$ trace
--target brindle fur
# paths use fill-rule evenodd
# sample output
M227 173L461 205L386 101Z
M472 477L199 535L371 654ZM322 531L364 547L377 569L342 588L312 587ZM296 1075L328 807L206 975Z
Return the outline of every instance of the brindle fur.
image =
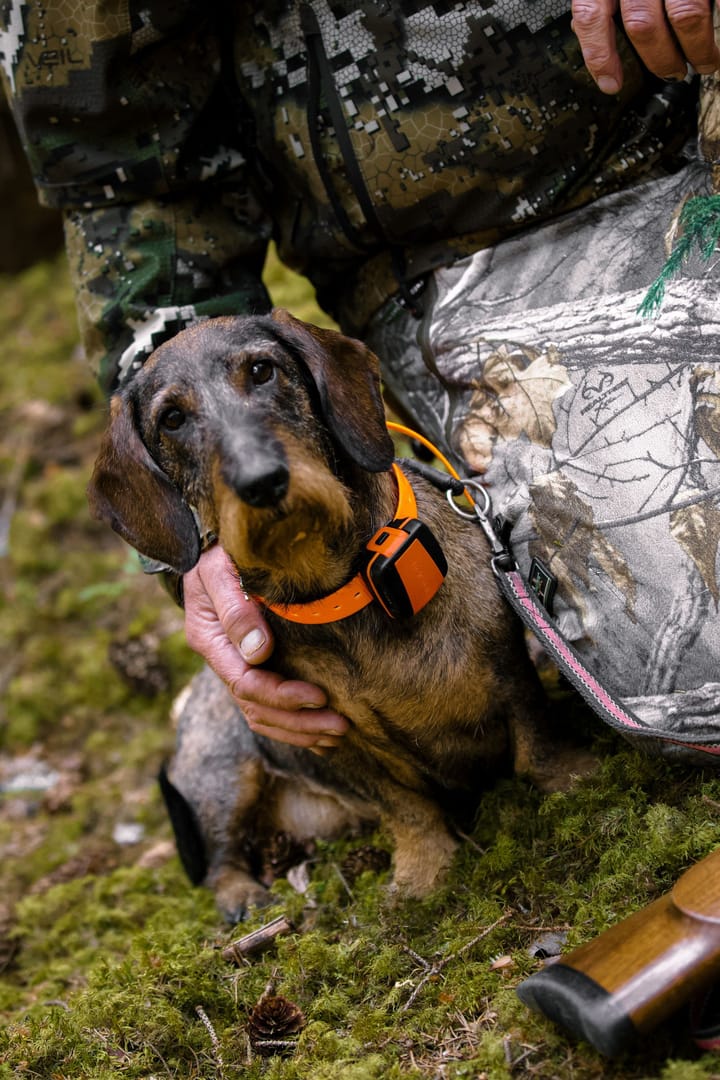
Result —
M321 626L298 625L266 613L275 638L271 669L324 687L331 707L351 720L350 731L326 758L252 734L221 682L207 669L196 678L180 716L178 744L167 777L202 838L206 861L190 872L214 888L221 907L233 918L265 898L265 888L254 878L255 851L278 830L304 841L314 836L331 836L380 817L394 840L394 884L409 895L424 896L440 882L457 845L445 816L466 800L474 801L510 755L516 768L549 788L556 786L558 761L545 733L543 696L519 626L497 591L482 530L457 516L434 487L411 472L420 517L439 538L450 568L438 595L413 619L391 621L376 604L345 620ZM246 589L275 602L296 602L325 595L349 579L367 539L393 516L397 496L390 467L394 451L384 423L377 358L359 342L301 323L277 309L271 316L215 319L195 326L160 347L134 379L112 402L111 418L88 493L95 513L144 553L185 573L199 558L199 538L190 506L195 508L204 531L213 531L240 571ZM175 430L167 430L168 409L180 409L186 420ZM178 836L188 866L187 838Z

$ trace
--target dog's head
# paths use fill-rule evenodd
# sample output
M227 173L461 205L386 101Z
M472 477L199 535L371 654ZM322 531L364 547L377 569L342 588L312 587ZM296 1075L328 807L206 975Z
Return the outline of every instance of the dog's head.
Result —
M288 449L342 469L350 463L368 472L386 471L392 463L393 447L385 425L377 358L363 344L335 332L306 325L278 308L270 316L214 318L187 329L157 349L134 379L111 400L110 417L88 490L90 509L140 552L185 573L198 561L201 541L192 508L202 509L210 491L222 486L249 507L279 508L292 481Z

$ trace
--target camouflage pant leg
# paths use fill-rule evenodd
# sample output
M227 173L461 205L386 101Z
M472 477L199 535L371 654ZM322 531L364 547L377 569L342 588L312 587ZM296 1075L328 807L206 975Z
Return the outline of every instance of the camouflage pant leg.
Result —
M720 305L715 262L698 260L670 283L658 316L646 319L636 311L665 260L663 235L674 210L687 194L702 191L706 181L701 166L690 165L680 173L607 198L565 218L436 272L425 295L426 314L419 323L397 306L387 305L375 319L368 341L383 359L387 383L425 432L487 478L495 507L512 525L512 543L521 568L527 574L532 557L540 557L558 579L554 611L562 631L574 643L595 675L648 723L668 731L705 734L720 745L720 631L717 565L720 530Z

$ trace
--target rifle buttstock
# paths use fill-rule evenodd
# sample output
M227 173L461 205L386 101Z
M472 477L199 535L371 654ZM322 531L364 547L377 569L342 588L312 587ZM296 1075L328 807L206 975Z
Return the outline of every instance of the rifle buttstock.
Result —
M608 1056L616 1056L635 1036L649 1032L697 993L720 977L720 848L688 870L669 893L525 980L516 990L521 1000Z

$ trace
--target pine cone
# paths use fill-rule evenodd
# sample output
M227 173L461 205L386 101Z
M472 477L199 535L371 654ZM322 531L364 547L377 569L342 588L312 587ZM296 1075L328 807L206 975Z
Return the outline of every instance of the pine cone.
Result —
M258 876L262 883L269 886L276 878L285 876L290 868L304 862L312 853L315 847L311 842L301 843L285 832L280 831L273 834L266 839L262 841L261 848L262 865Z
M108 649L108 656L111 663L123 680L136 692L147 697L153 697L167 690L170 684L169 672L159 653L160 642L156 635L149 633L141 636L115 640L111 642Z
M341 864L341 871L348 884L352 884L362 873L368 870L379 873L388 869L391 861L389 852L371 845L363 845L349 852Z
M305 1025L305 1018L301 1010L293 1003L281 995L264 995L253 1008L248 1021L248 1032L252 1049L265 1056L293 1051L296 1044L295 1037Z

